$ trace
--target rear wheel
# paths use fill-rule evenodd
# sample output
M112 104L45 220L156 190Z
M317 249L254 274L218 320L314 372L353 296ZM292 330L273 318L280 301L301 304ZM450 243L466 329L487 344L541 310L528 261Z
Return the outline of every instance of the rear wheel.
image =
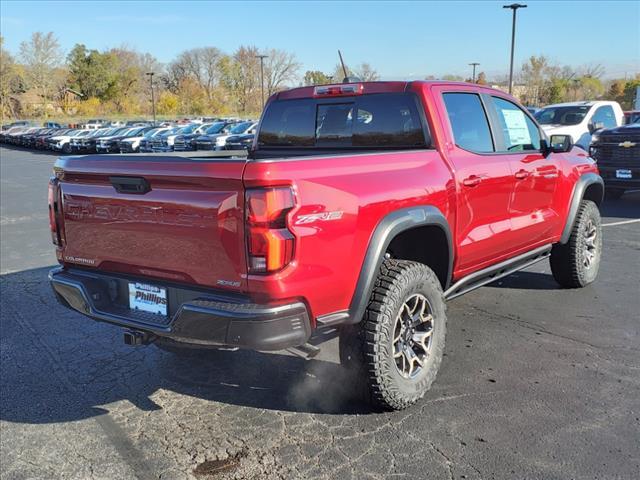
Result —
M442 289L434 272L426 266L416 262L397 260L386 260L382 266L363 319L359 324L343 326L340 336L340 358L343 365L353 373L354 381L359 382L363 393L368 401L381 408L398 410L408 407L423 397L434 381L442 359L446 330L446 315Z
M602 240L601 217L597 206L593 201L583 200L580 205L569 240L565 245L557 244L551 249L550 264L554 279L562 286L570 288L577 288L586 286L594 281L598 273L602 250Z

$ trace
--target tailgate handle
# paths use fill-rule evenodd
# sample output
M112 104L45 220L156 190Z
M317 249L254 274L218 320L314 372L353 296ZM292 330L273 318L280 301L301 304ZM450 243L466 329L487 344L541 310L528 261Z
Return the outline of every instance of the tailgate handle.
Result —
M144 177L119 177L113 176L108 178L118 193L141 194L145 194L151 190L149 182Z

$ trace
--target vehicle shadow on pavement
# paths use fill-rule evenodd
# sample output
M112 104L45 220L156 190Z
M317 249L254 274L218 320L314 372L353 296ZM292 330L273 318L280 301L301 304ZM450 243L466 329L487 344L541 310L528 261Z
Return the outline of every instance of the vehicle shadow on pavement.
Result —
M640 218L640 191L626 192L620 199L612 199L606 198L600 207L601 213L603 217L616 217L621 218L636 219Z
M181 356L162 351L154 346L130 347L123 344L121 328L94 321L58 305L48 284L47 275L49 268L39 268L0 276L2 303L0 327L1 351L0 380L1 384L0 419L11 422L32 423L58 423L83 419L106 413L102 406L125 399L145 411L160 409L151 398L163 390L209 401L265 409L298 412L346 414L371 412L370 408L354 396L354 383L338 363L316 359L306 360L284 352L264 353L249 351L195 350Z
M550 273L541 273L529 271L518 271L488 285L488 287L514 289L537 290L558 290L562 288L554 279Z

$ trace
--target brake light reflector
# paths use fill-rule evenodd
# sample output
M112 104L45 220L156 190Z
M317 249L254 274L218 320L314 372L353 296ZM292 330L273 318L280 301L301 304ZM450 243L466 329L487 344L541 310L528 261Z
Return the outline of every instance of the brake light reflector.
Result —
M49 220L52 239L53 244L57 246L61 246L60 235L57 222L58 204L58 184L59 180L55 177L53 177L49 180L48 189L48 200Z
M318 86L314 88L314 97L348 96L353 95L362 95L364 87L362 84L339 84L335 85Z
M246 193L247 241L249 272L254 273L270 273L280 270L290 263L293 258L295 238L288 228L287 221L287 215L295 206L295 201L292 189L288 187L276 187L270 188L248 189Z

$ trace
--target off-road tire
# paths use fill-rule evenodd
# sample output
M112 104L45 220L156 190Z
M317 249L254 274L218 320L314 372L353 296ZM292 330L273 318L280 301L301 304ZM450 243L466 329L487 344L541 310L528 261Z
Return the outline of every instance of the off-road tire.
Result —
M417 402L429 389L435 378L442 360L446 331L446 308L440 283L434 272L423 264L410 261L387 259L382 265L363 318L359 324L343 326L340 331L339 346L341 364L349 371L352 380L365 400L375 407L387 410L401 410ZM393 354L393 341L395 321L405 301L415 294L419 294L426 298L433 317L433 329L430 352L425 361L424 365L415 378L404 378L397 367Z
M613 200L621 198L624 193L625 193L625 189L621 188L606 188L605 191L605 198Z
M602 252L602 236L601 219L598 207L593 201L583 200L580 205L569 240L566 244L557 244L553 246L550 257L550 265L554 279L562 286L568 288L581 288L593 282L597 276ZM587 247L588 229L590 224L596 227L595 250L595 258L589 266L585 266L585 251Z

